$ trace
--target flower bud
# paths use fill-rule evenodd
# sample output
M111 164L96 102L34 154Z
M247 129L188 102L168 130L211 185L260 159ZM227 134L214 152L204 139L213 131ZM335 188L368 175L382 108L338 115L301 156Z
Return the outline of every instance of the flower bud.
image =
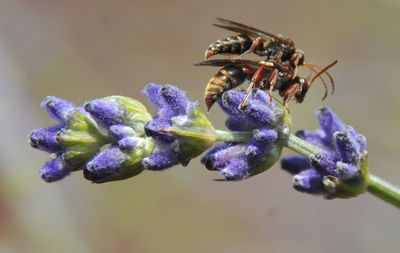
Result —
M229 129L235 131L250 131L254 134L249 142L226 143L217 146L210 150L202 159L202 163L210 170L218 170L225 180L242 180L262 172L270 168L279 160L283 146L284 141L290 132L291 124L291 119L284 106L269 98L268 94L258 89L254 89L243 107L240 107L245 97L245 93L231 90L224 93L219 101L219 104L228 117L226 124Z
M186 166L191 159L198 156L213 145L215 141L215 130L204 114L201 112L197 102L191 102L182 91L175 87L170 85L166 85L162 86L154 84L148 84L143 90L143 94L147 97L152 104L156 106L159 110L154 120L149 122L145 126L146 135L155 139L157 147L151 155L143 160L143 165L146 169L153 170L163 170L179 163Z
M352 127L345 125L329 108L321 108L317 111L317 115L321 129L313 132L303 130L298 132L297 136L321 148L325 152L311 155L310 163L307 167L305 163L300 163L295 159L291 159L287 158L282 161L282 167L295 173L294 188L299 191L324 194L326 198L330 199L337 198L350 198L366 192L368 186L369 178L366 147L367 146L365 137L356 133ZM300 182L314 182L319 187L309 187L304 183L308 187L299 187ZM318 177L307 177L311 171L316 171L321 175Z

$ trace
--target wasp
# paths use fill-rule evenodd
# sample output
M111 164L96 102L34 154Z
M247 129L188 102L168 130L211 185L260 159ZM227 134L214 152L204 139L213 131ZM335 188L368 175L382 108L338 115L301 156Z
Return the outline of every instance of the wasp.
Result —
M285 107L293 97L300 104L303 100L308 90L316 79L320 78L325 88L324 100L327 95L327 86L325 80L320 76L325 73L330 80L332 87L332 95L334 91L334 82L332 76L326 71L337 63L337 60L326 67L322 68L316 65L304 62L304 53L300 50L296 49L294 42L290 39L282 35L276 35L239 23L225 19L217 18L221 24L214 24L215 26L239 33L239 35L229 37L225 39L216 41L209 46L205 53L205 61L195 64L197 66L221 66L223 67L209 82L206 88L205 98L208 111L211 107L225 91L238 86L246 80L250 81L245 99L242 103L243 106L252 89L256 87L268 90L271 99L271 91L278 90L282 97ZM311 74L306 79L298 74L298 66L304 66L309 68L315 75L310 82ZM253 53L264 58L264 60L260 61L241 60L240 58L249 53ZM209 60L210 56L219 55L229 55L228 59ZM238 55L235 59L230 55Z

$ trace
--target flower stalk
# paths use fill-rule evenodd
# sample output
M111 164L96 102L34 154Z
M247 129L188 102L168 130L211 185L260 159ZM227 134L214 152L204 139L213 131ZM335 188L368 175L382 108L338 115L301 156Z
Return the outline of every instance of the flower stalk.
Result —
M50 153L52 158L40 171L39 175L47 182L58 181L75 171L82 170L85 178L95 183L101 183L125 179L138 175L144 170L161 171L179 164L186 166L190 160L207 151L201 160L207 169L220 172L223 181L232 181L243 180L268 170L280 159L282 168L293 175L292 184L297 191L323 196L327 199L343 198L347 199L368 192L400 209L400 189L369 173L366 138L354 130L351 126L344 124L336 114L327 107L318 108L317 113L320 129L313 131L302 130L292 133L291 128L291 117L285 107L262 90L254 89L243 106L244 93L231 90L224 93L218 103L228 117L225 124L229 130L216 130L206 116L201 112L197 102L189 99L183 91L172 85L148 84L142 92L158 110L152 117L139 101L124 96L111 96L89 101L78 107L67 101L56 97L46 97L41 105L58 124L34 130L30 136L30 143L33 147ZM280 158L284 146L301 155ZM223 144L214 145L217 141Z

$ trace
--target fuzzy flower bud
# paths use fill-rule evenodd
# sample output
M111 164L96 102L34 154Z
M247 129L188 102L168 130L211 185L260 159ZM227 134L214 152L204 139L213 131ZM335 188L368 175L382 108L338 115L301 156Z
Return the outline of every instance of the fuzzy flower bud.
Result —
M317 115L321 129L313 132L303 130L296 133L297 136L321 148L325 152L311 155L309 160L303 157L295 156L281 159L281 164L283 169L294 175L293 180L293 185L296 190L309 193L320 194L324 194L326 198L330 199L335 198L350 198L366 192L369 179L368 167L367 163L366 138L356 133L352 127L346 125L329 109L324 106L317 110Z
M52 153L54 158L50 161L40 170L39 175L47 182L57 181L68 175L72 171L83 170L85 178L93 182L98 183L123 179L139 174L144 168L141 163L142 159L151 154L153 147L153 140L145 136L144 125L151 119L151 115L147 113L146 108L136 100L119 96L112 96L90 101L79 107L75 108L72 103L56 97L46 97L40 105L57 121L59 125L34 130L30 136L30 142L33 147ZM100 152L101 147L107 144L112 145Z
M226 126L233 131L244 131L252 133L252 137L250 141L246 142L227 142L216 146L207 153L202 159L202 163L210 170L218 170L222 175L224 180L242 180L262 172L270 168L278 161L283 147L283 143L290 132L291 124L291 119L285 107L274 100L270 100L268 94L258 89L254 89L243 107L240 106L244 99L246 93L230 90L224 93L218 101L220 106L228 116Z
M212 146L215 141L215 130L204 114L200 110L198 104L189 100L184 93L176 87L167 84L162 86L150 83L143 89L143 93L149 100L159 110L153 121L148 122L145 126L146 135L153 138L156 142L156 146L153 152L150 156L143 159L142 163L145 168L151 170L161 170L166 169L180 163L185 167L192 158L196 157Z

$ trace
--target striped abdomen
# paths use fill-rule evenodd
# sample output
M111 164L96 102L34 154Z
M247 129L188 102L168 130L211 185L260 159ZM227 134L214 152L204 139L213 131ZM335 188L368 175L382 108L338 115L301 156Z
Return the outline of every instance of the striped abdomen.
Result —
M251 45L253 44L253 40L249 37L246 35L239 35L235 36L232 36L227 38L223 40L219 40L211 44L205 53L205 58L207 59L212 56L214 55L221 54L241 54L245 52L250 49Z
M205 96L205 101L208 111L214 103L220 98L225 91L232 89L238 86L243 83L246 79L250 79L253 76L254 72L250 67L242 65L242 66L231 65L221 69L217 74L212 77L206 87Z

